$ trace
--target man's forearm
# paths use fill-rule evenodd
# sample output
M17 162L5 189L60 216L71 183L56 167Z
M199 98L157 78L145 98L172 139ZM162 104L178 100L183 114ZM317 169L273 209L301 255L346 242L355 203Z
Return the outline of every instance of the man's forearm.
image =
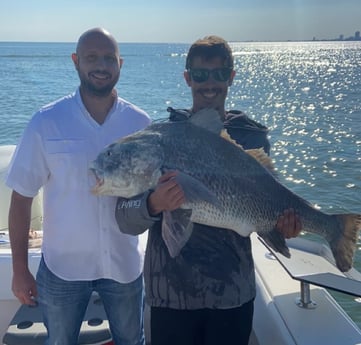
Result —
M118 199L115 211L115 217L121 232L133 235L138 235L144 232L153 225L155 221L159 220L159 217L153 217L149 214L147 201L150 192L146 192L146 193L136 196L130 199L120 198Z
M14 273L22 273L28 269L28 242L31 213L32 198L25 197L13 191L9 212L9 234L12 253L13 267Z

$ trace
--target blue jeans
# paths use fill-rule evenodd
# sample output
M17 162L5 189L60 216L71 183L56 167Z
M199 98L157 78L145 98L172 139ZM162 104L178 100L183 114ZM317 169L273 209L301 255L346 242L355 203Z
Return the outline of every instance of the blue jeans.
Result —
M145 345L143 321L144 305L143 280L142 275L133 282L126 284L119 283L113 280L107 279L100 279L92 281L66 281L61 279L52 273L47 267L43 258L40 263L37 275L38 301L42 308L44 320L48 333L48 337L45 344L54 345L76 345L78 341L79 332L89 300L93 291L97 292L102 300L107 315L114 344L119 345Z

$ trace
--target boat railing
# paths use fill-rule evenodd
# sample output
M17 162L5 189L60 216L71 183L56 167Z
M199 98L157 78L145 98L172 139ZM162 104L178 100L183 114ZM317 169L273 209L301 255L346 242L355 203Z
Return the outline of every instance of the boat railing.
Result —
M318 286L358 297L361 297L361 273L352 267L348 272L341 272L336 266L331 250L325 244L307 239L300 238L288 239L287 244L290 250L291 258L287 258L281 254L276 252L270 247L265 242L261 237L257 237L268 249L271 255L277 260L290 276L293 279L300 281L300 297L296 299L296 303L299 307L310 309L317 307L317 301L311 300L310 284Z

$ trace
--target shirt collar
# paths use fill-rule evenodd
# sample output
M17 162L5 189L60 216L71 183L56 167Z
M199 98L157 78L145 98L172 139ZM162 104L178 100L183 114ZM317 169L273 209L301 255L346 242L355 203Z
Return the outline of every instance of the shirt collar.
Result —
M96 123L98 125L99 125L92 117L91 115L86 108L82 100L80 92L80 87L78 87L75 93L75 99L80 108L82 113L88 120L89 121ZM112 106L110 110L107 115L106 119L105 119L104 123L106 123L111 116L115 111L116 110L118 105L117 98L118 98L116 89L112 91L115 92L115 98Z

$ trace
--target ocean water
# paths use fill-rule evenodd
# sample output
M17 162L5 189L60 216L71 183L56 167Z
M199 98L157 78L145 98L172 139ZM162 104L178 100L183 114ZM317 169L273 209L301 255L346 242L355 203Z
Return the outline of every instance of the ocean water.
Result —
M232 46L237 74L229 92L226 108L243 110L252 118L269 126L273 157L282 182L295 192L326 212L361 212L361 42L294 42L272 43L241 43L233 42ZM2 78L0 85L0 145L17 143L24 127L36 110L43 105L74 91L78 84L78 78L70 57L75 48L75 43L24 43L0 42L0 74ZM166 107L185 108L191 106L191 94L183 79L183 73L186 53L189 46L185 44L140 44L124 43L119 46L124 62L117 88L121 96L143 108L155 119L167 117ZM353 297L338 293L332 293L361 328L361 304ZM361 271L361 242L355 256L355 267Z

